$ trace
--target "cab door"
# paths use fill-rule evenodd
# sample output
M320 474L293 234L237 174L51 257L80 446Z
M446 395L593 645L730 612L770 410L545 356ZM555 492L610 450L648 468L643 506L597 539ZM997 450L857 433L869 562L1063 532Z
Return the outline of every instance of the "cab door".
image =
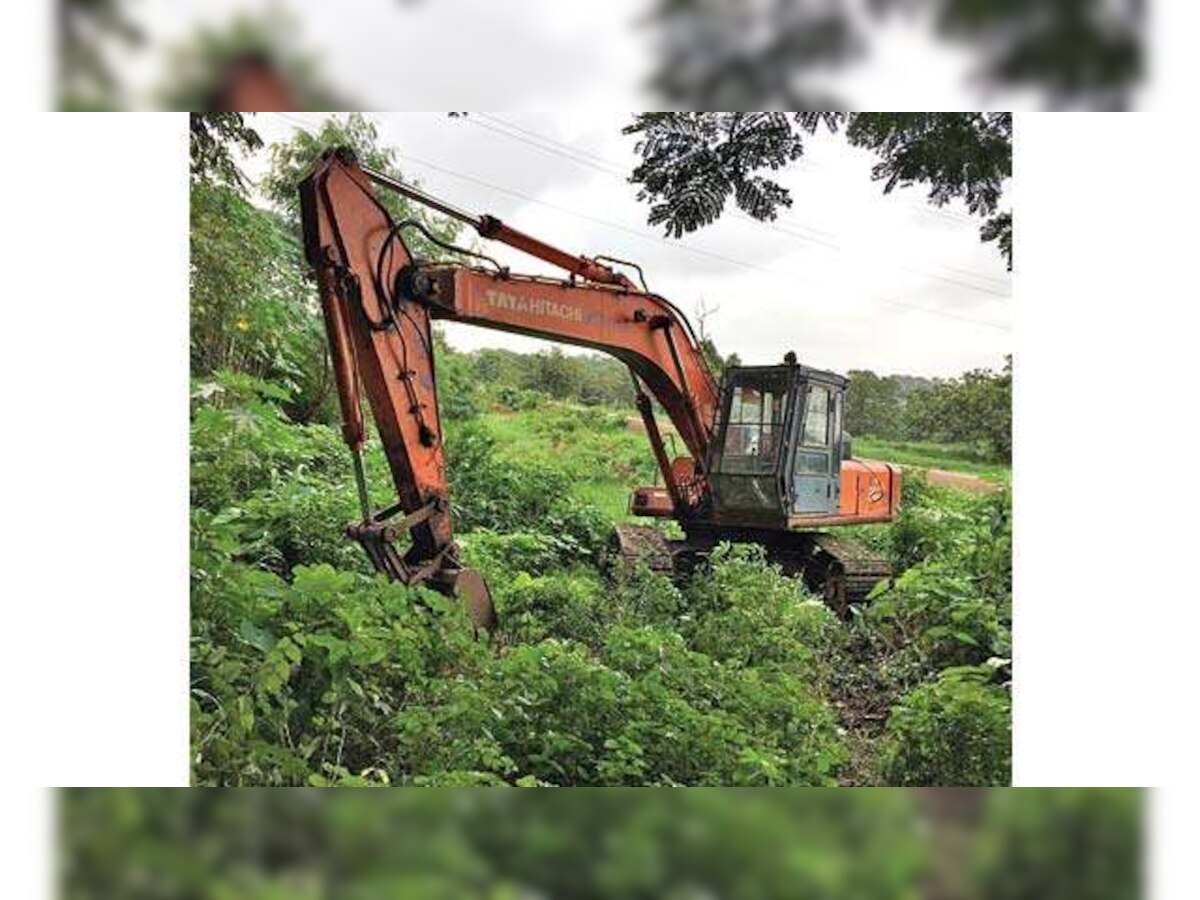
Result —
M799 418L792 475L792 515L826 515L837 513L840 502L840 444L842 401L842 392L827 384L810 380L804 389L802 414Z

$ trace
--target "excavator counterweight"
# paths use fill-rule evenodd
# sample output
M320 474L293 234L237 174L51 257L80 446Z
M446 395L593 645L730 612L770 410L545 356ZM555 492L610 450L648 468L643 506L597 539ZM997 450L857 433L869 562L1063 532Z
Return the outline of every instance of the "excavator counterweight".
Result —
M712 374L689 323L676 306L597 259L568 253L486 215L475 216L386 175L363 168L348 149L330 149L299 187L306 256L316 275L343 420L343 434L353 456L363 517L346 531L363 546L376 569L406 584L421 584L463 598L475 626L491 630L497 622L489 591L480 575L462 565L453 538L433 350L432 320L445 319L554 340L608 353L629 367L640 413L663 484L634 489L629 508L634 515L675 519L687 537L670 541L650 526L621 526L617 543L625 554L685 572L721 541L755 542L843 613L890 573L885 562L821 528L892 520L899 508L899 470L885 463L853 459L842 425L846 378L802 365L790 353L782 365L729 368L720 384ZM404 231L423 227L415 219L395 222L374 192L389 189L474 227L481 237L508 245L565 270L565 279L515 274L476 253L445 245L463 255L461 264L413 259L404 240ZM365 439L364 394L390 469L397 497L382 511L372 510L360 457ZM662 409L688 454L671 459L654 411Z

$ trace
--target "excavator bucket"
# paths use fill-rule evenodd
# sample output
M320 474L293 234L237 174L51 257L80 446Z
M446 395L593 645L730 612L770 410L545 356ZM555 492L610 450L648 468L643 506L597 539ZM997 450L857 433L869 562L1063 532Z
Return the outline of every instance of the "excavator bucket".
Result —
M467 613L477 632L481 629L490 634L494 632L498 624L498 619L490 591L482 575L476 569L466 568L458 571L453 577L453 585L454 595L463 603Z
M422 584L461 601L476 631L483 630L490 634L497 628L498 620L490 591L482 575L475 569L461 567L457 559L458 547L451 543L431 561L414 565L395 543L406 531L406 527L426 515L422 510L390 525L386 520L387 516L394 511L394 507L362 522L353 523L347 527L346 534L362 546L376 570L386 575L392 580L411 585Z

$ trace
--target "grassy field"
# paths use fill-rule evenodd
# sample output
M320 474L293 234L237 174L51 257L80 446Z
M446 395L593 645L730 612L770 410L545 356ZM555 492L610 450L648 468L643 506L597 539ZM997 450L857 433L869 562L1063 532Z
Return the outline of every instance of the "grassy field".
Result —
M499 451L508 458L539 461L569 468L576 480L578 496L600 507L608 515L618 520L638 521L626 510L631 489L654 482L657 473L646 436L628 425L628 418L616 411L550 403L546 407L522 412L491 412L482 417L487 429L497 438ZM887 441L869 437L854 437L853 450L856 457L876 459L912 468L938 469L973 474L990 481L1007 484L1011 481L1011 467L983 459L976 448L966 445Z
M487 429L497 440L499 454L510 459L545 463L568 469L575 480L575 495L597 506L607 515L618 521L638 521L627 512L630 493L634 487L655 483L656 469L647 437L628 429L626 416L609 410L555 404L535 410L486 414L481 418Z
M985 459L976 448L969 445L922 442L889 441L875 438L853 436L852 449L855 457L875 459L909 467L945 470L973 474L985 479L1006 483L1011 480L1011 467L1005 464Z

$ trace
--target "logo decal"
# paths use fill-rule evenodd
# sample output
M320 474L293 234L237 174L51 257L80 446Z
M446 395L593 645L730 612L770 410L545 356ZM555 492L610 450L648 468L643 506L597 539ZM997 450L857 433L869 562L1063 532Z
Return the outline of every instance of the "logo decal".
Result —
M586 312L580 307L551 300L526 297L489 288L485 293L485 299L489 308L523 313L568 321L592 324L596 324L602 321L602 315Z

